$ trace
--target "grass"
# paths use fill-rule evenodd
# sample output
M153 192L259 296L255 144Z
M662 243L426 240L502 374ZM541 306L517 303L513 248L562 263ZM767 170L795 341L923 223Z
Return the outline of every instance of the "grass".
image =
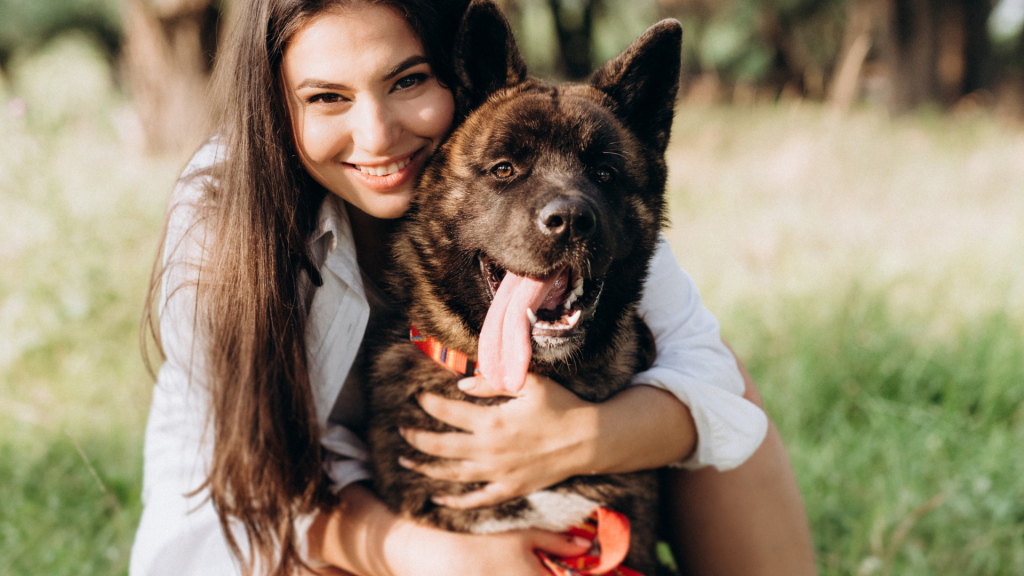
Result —
M693 273L710 307L719 314L725 335L747 362L786 441L804 494L822 574L1024 574L1024 466L1016 448L1024 437L1024 213L1019 183L1024 181L1024 134L989 117L955 118L924 115L895 119L867 109L839 118L816 105L786 104L728 109L681 108L671 150L673 227L668 233L680 261Z
M0 288L0 575L126 574L131 542L140 511L142 435L152 386L139 358L137 331L142 301L170 186L181 165L181 159L145 160L124 142L132 136L124 99L115 91L100 53L73 36L57 42L33 58L17 58L9 85L0 78Z
M821 569L827 575L1024 574L1024 466L1018 448L1024 435L1024 215L1024 134L989 117L953 118L925 114L892 120L872 109L836 117L816 105L782 103L745 108L680 108L670 157L671 242L723 324L723 332L751 368L790 451L805 498ZM0 575L124 574L140 507L141 443L151 385L137 353L137 322L167 196L184 158L147 159L138 155L131 116L95 51L72 38L35 57L17 58L9 80L0 79L0 355ZM28 113L20 115L16 97L24 98Z

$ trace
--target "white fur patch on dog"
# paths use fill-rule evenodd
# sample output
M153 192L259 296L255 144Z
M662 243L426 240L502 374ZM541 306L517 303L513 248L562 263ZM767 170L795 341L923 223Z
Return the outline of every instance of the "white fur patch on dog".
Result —
M584 521L600 504L577 494L548 491L539 491L526 496L531 508L524 511L521 516L499 520L495 519L489 520L474 526L471 531L477 534L486 534L533 528L537 528L557 532L562 532Z

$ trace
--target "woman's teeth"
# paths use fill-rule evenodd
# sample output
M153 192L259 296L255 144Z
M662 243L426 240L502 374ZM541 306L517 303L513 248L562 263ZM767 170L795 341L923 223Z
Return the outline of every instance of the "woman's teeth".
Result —
M369 167L365 166L353 165L362 173L373 176L384 176L393 174L401 170L409 164L411 157L398 162L394 162L386 166Z

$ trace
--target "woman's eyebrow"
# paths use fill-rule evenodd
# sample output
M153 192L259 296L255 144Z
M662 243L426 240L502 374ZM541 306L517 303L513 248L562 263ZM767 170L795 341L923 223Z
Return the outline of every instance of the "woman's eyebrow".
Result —
M319 89L342 91L347 88L343 85L329 82L324 80L314 79L305 79L294 89L297 90L308 87L313 87Z
M420 64L428 62L426 55L414 55L404 60L384 75L383 80L390 80L407 69Z
M402 73L404 71L420 64L429 62L428 58L423 55L414 55L404 60L383 75L383 80L387 81ZM319 79L307 78L294 88L297 90L309 87L338 91L343 91L347 89L345 85L334 83Z

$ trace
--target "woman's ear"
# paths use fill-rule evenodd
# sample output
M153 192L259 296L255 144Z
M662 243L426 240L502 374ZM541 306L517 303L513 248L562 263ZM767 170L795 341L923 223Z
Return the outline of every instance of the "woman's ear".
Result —
M591 78L591 85L609 95L615 103L617 113L644 142L655 147L658 154L663 153L669 141L676 94L678 90L681 62L682 27L677 20L667 19L653 25L621 54L598 69Z
M518 84L524 81L527 75L525 63L519 51L509 23L500 10L491 0L474 0L469 6L463 18L456 44L455 67L460 83L456 90L456 97L461 109L465 112L475 109L491 95L500 89Z

